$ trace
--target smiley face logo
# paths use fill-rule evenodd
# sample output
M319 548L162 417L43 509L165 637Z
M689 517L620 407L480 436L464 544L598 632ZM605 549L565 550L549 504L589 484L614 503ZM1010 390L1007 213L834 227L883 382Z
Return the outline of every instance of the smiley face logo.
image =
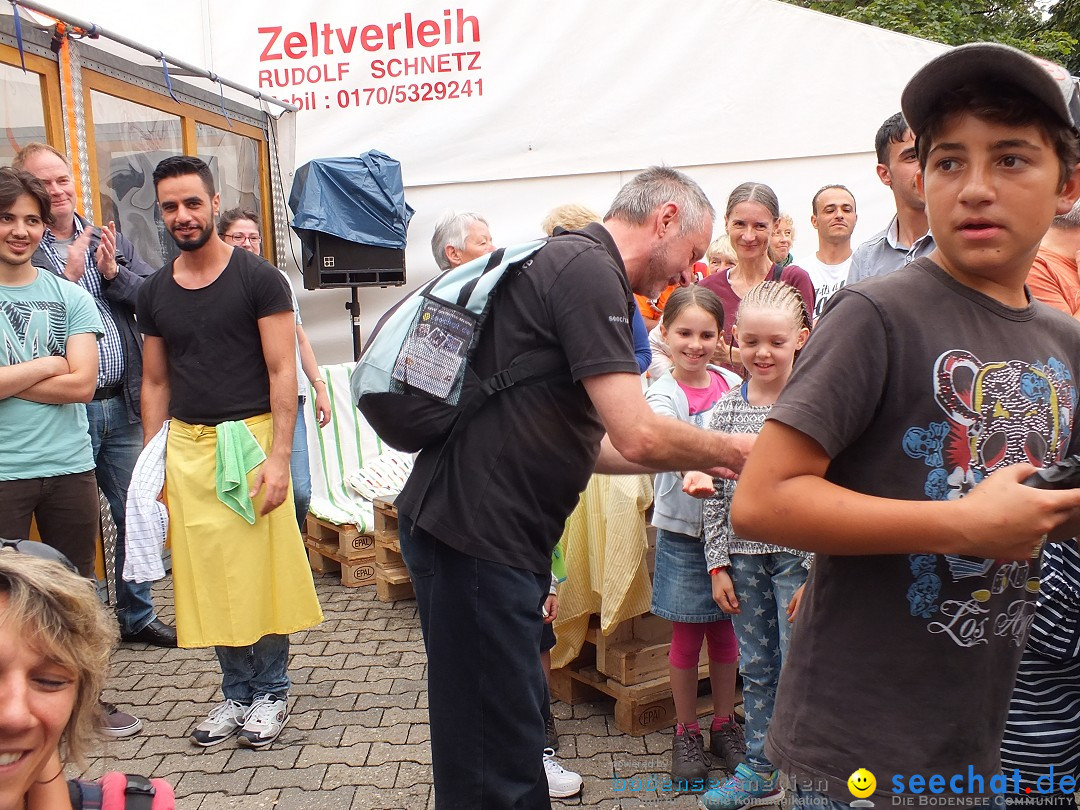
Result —
M876 790L876 778L870 771L864 768L861 768L851 774L848 780L848 787L851 794L857 798L864 799L870 796Z

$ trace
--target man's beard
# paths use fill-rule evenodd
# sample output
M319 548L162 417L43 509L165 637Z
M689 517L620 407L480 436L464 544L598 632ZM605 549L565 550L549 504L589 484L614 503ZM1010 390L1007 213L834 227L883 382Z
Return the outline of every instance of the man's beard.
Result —
M199 249L205 245L211 238L213 231L213 225L208 225L201 230L195 238L182 241L175 233L171 234L179 250L184 251L194 251Z

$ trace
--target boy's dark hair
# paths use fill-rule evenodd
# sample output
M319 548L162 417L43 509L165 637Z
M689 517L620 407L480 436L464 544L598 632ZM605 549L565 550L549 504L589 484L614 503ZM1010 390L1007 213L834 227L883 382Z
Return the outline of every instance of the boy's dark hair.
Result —
M921 169L925 172L929 150L949 119L961 113L966 113L984 121L1010 126L1035 126L1043 133L1053 148L1059 162L1059 188L1062 188L1080 160L1080 144L1076 130L1066 124L1045 104L1014 84L1000 81L969 83L960 88L941 95L916 138L916 151Z
M207 164L199 158L185 155L179 155L162 159L154 169L153 176L155 190L162 179L178 177L194 174L198 175L211 198L216 193L212 174Z
M39 206L41 218L47 225L51 225L54 220L51 211L51 199L49 193L41 182L34 176L26 171L9 167L0 167L0 212L6 212L12 207L19 196L28 195L35 199Z
M217 228L218 234L223 237L234 223L240 220L251 220L262 233L258 214L250 210L237 207L228 210L221 214L218 221Z
M877 162L882 165L888 165L889 147L891 143L901 143L905 138L910 128L902 112L898 112L884 121L877 131L875 138L875 147Z

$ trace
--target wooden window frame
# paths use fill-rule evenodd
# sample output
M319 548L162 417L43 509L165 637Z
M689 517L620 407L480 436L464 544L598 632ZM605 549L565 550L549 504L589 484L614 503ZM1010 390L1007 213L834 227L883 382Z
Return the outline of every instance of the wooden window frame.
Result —
M65 153L63 115L60 89L59 68L56 62L35 54L26 52L24 56L27 71L39 75L47 143ZM21 69L20 55L18 49L4 44L0 44L0 62Z
M263 245L269 248L265 256L272 263L276 263L276 256L272 210L274 201L271 195L269 154L266 133L259 128L237 121L230 122L222 115L193 105L178 103L169 96L84 68L82 74L86 128L88 133L94 133L91 91L97 91L124 100L133 102L178 117L181 123L182 147L185 155L198 156L196 130L196 123L206 124L255 140L258 145L258 166L261 201L261 229L264 235ZM101 210L100 183L96 149L88 144L91 180L96 210Z

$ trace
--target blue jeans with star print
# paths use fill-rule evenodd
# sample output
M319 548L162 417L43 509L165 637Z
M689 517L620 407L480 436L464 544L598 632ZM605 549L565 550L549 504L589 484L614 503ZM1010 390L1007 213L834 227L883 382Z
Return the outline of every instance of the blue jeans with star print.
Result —
M791 631L786 611L794 593L805 581L808 573L803 564L804 558L788 552L776 552L759 555L732 554L729 572L741 612L732 616L733 626L739 644L740 670L743 681L743 702L745 714L746 762L755 772L768 773L775 768L764 753L765 738L773 712L782 663L787 654Z

